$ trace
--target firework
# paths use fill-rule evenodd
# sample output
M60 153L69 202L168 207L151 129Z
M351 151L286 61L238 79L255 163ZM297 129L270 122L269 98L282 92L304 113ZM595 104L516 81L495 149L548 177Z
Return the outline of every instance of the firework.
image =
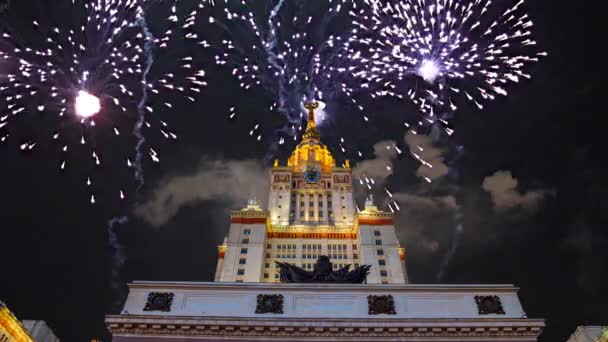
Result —
M507 95L509 86L531 77L528 71L530 65L547 54L538 50L532 32L533 22L524 10L524 0L513 1L469 0L465 1L443 0L364 0L368 6L352 12L354 30L350 40L348 59L358 61L359 68L352 74L361 80L361 87L369 89L372 97L392 96L413 101L432 123L436 118L434 111L453 112L458 108L458 100L463 98L482 110L484 101L494 100L498 95Z
M139 186L143 185L142 157L146 149L152 161L159 162L158 153L146 142L147 130L156 128L167 139L176 139L177 135L156 114L160 106L170 110L177 99L185 98L193 102L206 84L204 71L191 55L176 50L174 45L192 42L195 47L199 37L193 30L200 10L209 2L201 0L187 8L177 0L154 3L144 0L60 0L51 9L42 4L31 11L41 10L46 15L33 18L29 27L8 24L0 34L0 139L5 143L14 138L22 150L32 150L41 143L49 140L59 148L63 156L59 163L60 170L65 170L70 158L82 163L82 154L92 156L92 167L102 166L102 160L122 158L122 164L133 169L134 176ZM97 143L106 135L126 141L132 148L120 152L114 147L106 149ZM155 20L155 27L150 27L147 20L153 10L154 18L163 17L161 21ZM119 188L116 195L125 198L125 192ZM69 157L68 151L84 151ZM87 177L86 185L91 186L91 178ZM161 58L163 63L154 63ZM72 145L83 145L76 149ZM95 202L93 194L90 202Z
M269 107L271 111L277 111L287 118L289 126L284 132L295 137L295 133L301 128L303 104L309 101L316 100L328 103L339 96L345 96L359 109L363 109L353 95L351 86L342 77L350 77L348 66L344 62L344 21L349 22L348 11L357 7L356 2L349 0L332 0L324 2L315 2L300 0L281 0L250 3L226 1L222 3L217 3L208 21L220 29L219 41L204 44L215 51L215 63L228 68L244 90L249 90L254 87L261 87L270 95L274 103ZM284 143L284 137L280 137L279 144ZM232 108L230 118L234 117Z

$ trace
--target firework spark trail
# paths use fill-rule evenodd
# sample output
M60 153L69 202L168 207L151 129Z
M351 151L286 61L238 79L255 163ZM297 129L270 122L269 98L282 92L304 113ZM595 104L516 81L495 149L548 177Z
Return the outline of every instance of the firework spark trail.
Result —
M144 70L142 74L142 93L141 98L137 106L137 111L139 116L134 126L133 135L138 139L135 148L135 161L134 166L135 172L134 176L138 183L137 190L140 190L145 181L143 172L142 161L142 147L145 143L145 137L142 132L142 129L145 122L145 107L148 100L148 74L154 63L154 58L152 50L154 37L148 28L145 16L142 14L137 20L138 25L142 28L147 41L144 44L145 58L146 60Z
M125 216L121 217L116 217L109 220L107 225L108 229L108 241L112 251L111 283L111 287L114 292L118 294L116 300L112 303L111 308L113 311L119 310L123 300L126 295L123 282L120 273L126 261L126 256L124 251L124 247L120 244L116 230L118 226L127 224L129 221L128 217Z

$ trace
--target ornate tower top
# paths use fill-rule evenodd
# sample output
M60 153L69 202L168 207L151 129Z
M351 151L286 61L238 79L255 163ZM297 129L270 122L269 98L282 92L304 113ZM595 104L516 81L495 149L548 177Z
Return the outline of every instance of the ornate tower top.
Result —
M311 139L320 140L320 135L316 127L315 116L315 111L320 106L318 102L313 102L303 105L308 111L308 118L307 127L305 132L302 139Z
M320 108L319 102L312 102L304 105L308 112L308 117L307 126L300 143L295 149L288 161L288 166L298 171L303 171L312 168L322 172L327 173L335 166L335 160L325 145L321 144L320 134L316 126L315 117L315 110Z

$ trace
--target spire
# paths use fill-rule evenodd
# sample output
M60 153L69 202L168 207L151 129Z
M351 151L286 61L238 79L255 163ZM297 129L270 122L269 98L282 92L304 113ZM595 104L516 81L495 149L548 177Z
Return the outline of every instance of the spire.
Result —
M315 111L320 106L318 102L312 102L304 105L304 106L308 111L308 119L306 131L303 135L303 139L311 139L320 140L320 135L316 127L315 118Z

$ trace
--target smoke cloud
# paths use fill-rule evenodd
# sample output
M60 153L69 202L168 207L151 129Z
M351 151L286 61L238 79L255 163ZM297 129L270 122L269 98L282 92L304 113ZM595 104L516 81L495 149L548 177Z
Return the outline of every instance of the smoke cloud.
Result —
M163 181L160 185L151 195L147 201L136 207L135 214L153 226L158 227L163 225L176 215L181 207L200 201L211 200L226 200L231 202L235 208L242 207L248 199L260 196L263 203L267 200L266 196L269 184L269 176L267 170L259 160L203 160L195 174L172 177Z
M392 174L393 162L397 155L396 146L395 142L390 140L378 142L374 146L374 152L375 158L359 162L353 170L353 178L360 179L365 177L372 178L376 182L382 183L386 178Z
M405 141L409 148L411 153L417 155L422 162L417 171L417 176L434 180L442 177L448 174L449 169L444 160L444 151L434 145L431 137L426 135L416 134L411 131L408 131L405 136Z
M521 208L531 212L536 211L540 203L549 192L545 190L539 190L522 193L517 189L518 184L518 180L512 176L511 171L497 171L492 175L485 178L482 185L483 189L491 195L495 211L502 212L515 208Z

